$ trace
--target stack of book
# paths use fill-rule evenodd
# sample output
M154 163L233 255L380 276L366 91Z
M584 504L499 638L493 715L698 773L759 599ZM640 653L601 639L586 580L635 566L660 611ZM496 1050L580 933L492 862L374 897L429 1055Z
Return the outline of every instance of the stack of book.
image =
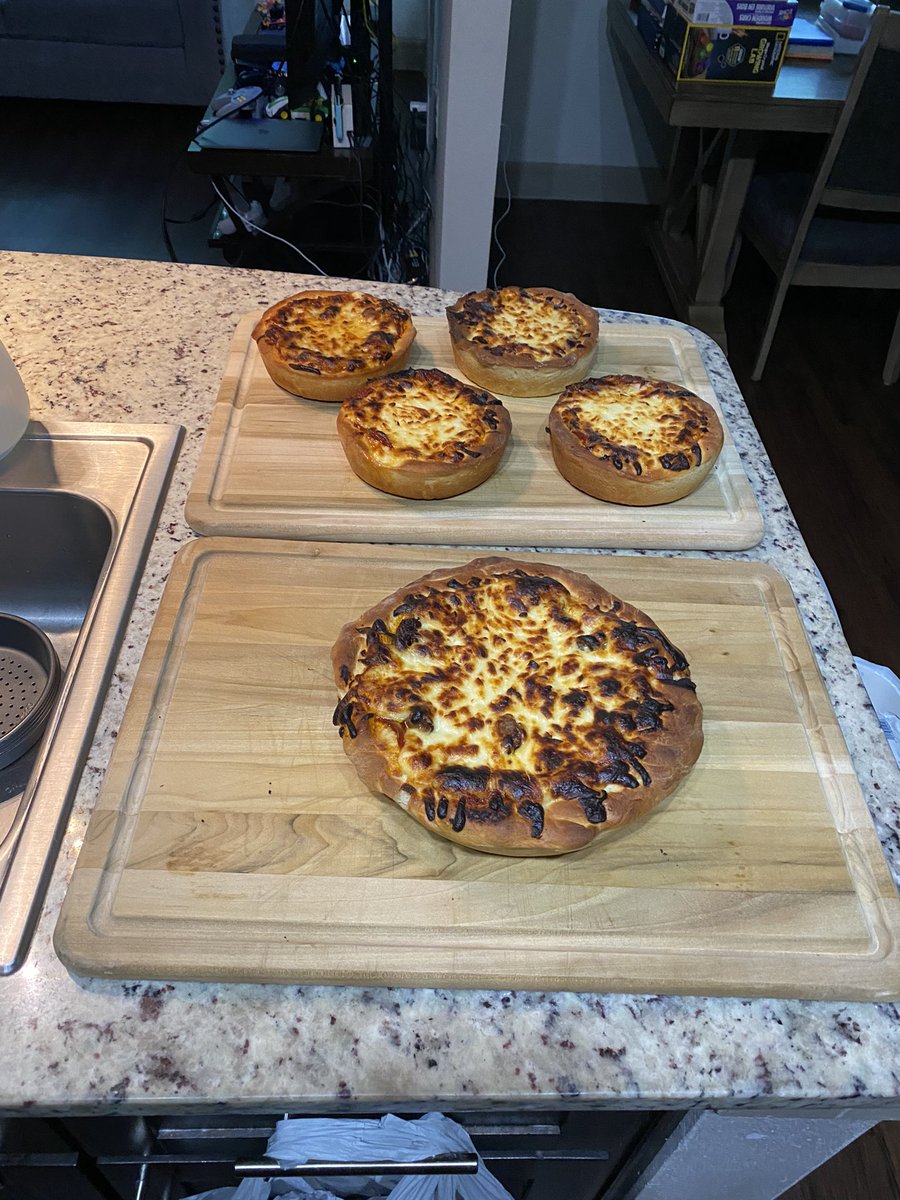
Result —
M834 58L835 48L834 38L812 22L802 17L796 17L791 28L786 55L788 59L804 59L829 61Z
M772 86L777 78L797 9L796 0L640 0L638 27L648 45L671 69L679 81L753 83Z

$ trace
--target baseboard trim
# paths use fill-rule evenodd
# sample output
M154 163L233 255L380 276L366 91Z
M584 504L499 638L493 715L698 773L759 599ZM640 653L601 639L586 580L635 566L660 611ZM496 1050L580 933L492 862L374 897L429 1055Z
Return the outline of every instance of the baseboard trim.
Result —
M606 202L615 203L657 204L661 198L664 178L661 169L653 167L627 167L577 164L510 161L505 165L506 179L503 164L499 165L496 193L498 197L506 197L508 179L510 193L514 198Z

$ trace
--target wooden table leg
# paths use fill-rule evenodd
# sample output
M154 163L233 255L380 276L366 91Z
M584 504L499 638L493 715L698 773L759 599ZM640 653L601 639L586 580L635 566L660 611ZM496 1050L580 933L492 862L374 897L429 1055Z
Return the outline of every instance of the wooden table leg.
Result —
M729 134L717 182L711 211L700 248L698 277L694 293L694 303L699 306L721 305L728 282L730 258L738 231L748 188L754 172L760 141L760 134L756 131L740 130Z
M708 333L727 352L723 299L729 280L731 261L747 191L755 166L760 140L758 131L728 132L721 164L714 184L704 183L702 167L698 171L698 145L695 138L686 138L681 130L669 171L667 194L659 218L648 231L648 242L674 306L680 318ZM686 228L685 184L690 184L691 159L695 173L691 199L696 213L696 237L692 238Z
M660 210L660 223L666 233L681 234L686 227L693 205L696 180L701 153L701 130L690 128L676 128L668 168L664 195Z
M647 229L646 238L678 318L707 333L727 352L727 341L725 332L723 308L721 304L698 304L694 298L694 280L696 276L696 257L693 240L687 235L679 236L668 233L663 229L661 222L657 220Z

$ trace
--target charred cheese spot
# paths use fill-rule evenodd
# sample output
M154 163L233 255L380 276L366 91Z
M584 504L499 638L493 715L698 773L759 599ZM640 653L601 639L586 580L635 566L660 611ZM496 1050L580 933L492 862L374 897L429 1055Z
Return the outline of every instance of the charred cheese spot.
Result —
M266 330L262 336L278 347L293 369L317 374L344 371L360 371L389 361L401 336L410 324L409 313L392 302L357 292L335 292L322 295L304 294L289 298L269 310Z
M542 835L545 801L574 805L592 825L606 821L605 801L610 792L638 789L652 782L646 769L647 737L662 728L673 705L658 687L662 683L693 687L685 658L658 628L623 619L617 600L607 608L585 605L557 579L518 567L491 575L420 586L403 597L387 619L359 631L365 640L334 719L352 737L363 719L404 786L421 797L429 821L448 821L457 832L468 821L526 820L535 839ZM479 653L489 643L489 656Z
M352 431L366 442L368 452L374 461L390 466L399 458L455 463L478 457L490 433L499 427L498 410L503 408L501 401L486 392L476 390L439 369L419 370L409 369L378 379L363 387L343 403L342 416Z
M623 375L589 379L565 388L557 404L557 409L566 427L582 446L598 459L609 461L616 470L632 476L639 476L658 466L667 472L686 470L703 462L702 442L708 437L715 414L700 398L685 388L663 381Z
M589 342L592 332L583 314L561 293L549 295L517 287L508 287L497 290L488 289L462 297L448 312L457 329L470 342L494 353L510 353L528 358L537 363L551 363L580 350Z

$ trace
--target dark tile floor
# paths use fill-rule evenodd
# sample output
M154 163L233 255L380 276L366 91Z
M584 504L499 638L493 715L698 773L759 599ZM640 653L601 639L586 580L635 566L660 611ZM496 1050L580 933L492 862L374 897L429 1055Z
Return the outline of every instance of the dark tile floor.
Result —
M767 269L750 249L743 250L728 301L731 364L810 549L832 593L853 652L900 671L900 389L883 387L880 374L896 309L890 294L795 289L789 297L764 381L752 384L748 374L772 285ZM5 135L0 174L0 248L161 260L169 256L162 232L162 213L183 219L204 212L195 222L169 225L173 250L181 261L223 263L222 253L207 244L214 217L209 183L189 170L185 150L201 113L191 109L0 100L0 125ZM498 271L498 282L556 286L597 305L672 316L670 304L641 234L651 212L639 206L515 200L497 232L506 257ZM789 1192L783 1200L888 1200L898 1196L899 1124L881 1125ZM244 264L292 269L291 257L274 259L269 247L245 255ZM495 246L491 271L500 257Z
M0 99L0 127L3 131L4 154L0 168L0 248L164 260L168 255L162 235L163 198L171 215L189 216L213 197L207 180L192 175L187 166L186 148L202 112L178 107L75 103ZM208 220L189 226L173 228L173 242L189 261L222 262L221 254L205 247Z

